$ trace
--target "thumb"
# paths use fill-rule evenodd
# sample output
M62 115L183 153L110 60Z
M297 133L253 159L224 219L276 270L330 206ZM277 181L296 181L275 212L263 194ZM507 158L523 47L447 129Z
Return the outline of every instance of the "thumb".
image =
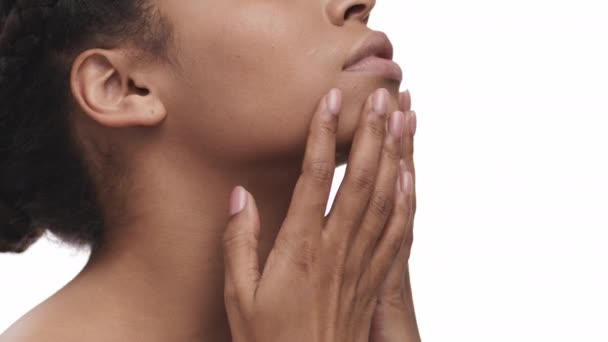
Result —
M260 277L259 265L258 248L260 225L258 210L253 196L240 185L233 189L230 200L230 217L223 238L223 242L225 269L225 294L226 300L237 300L239 305L244 305L251 307Z

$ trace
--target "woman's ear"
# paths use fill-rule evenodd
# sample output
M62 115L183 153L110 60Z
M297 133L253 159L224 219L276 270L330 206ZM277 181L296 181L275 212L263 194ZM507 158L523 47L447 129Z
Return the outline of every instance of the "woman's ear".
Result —
M121 52L102 49L90 49L80 54L72 65L70 83L72 94L84 113L101 125L112 127L145 126L157 125L163 121L167 114L165 107L153 85L143 72L134 68L129 55Z

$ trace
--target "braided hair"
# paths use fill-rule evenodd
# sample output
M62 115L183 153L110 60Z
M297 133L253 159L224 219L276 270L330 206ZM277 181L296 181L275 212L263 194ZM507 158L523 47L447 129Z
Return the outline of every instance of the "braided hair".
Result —
M92 175L83 152L68 123L68 113L74 109L69 84L69 75L71 63L81 51L95 47L110 48L126 42L133 43L151 56L164 58L170 34L169 25L149 0L0 0L0 252L22 253L47 230L69 243L94 246L100 239L104 223Z

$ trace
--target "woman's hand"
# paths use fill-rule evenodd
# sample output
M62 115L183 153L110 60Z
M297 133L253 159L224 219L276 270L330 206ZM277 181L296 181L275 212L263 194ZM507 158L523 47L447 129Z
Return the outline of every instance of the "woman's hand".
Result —
M397 257L388 274L386 279L381 287L378 303L373 319L370 342L417 342L421 340L416 320L413 302L409 275L408 262L413 239L413 220L416 207L415 184L414 180L413 185L412 200L413 212L408 225L403 227L407 233ZM407 169L411 171L415 181L415 172L413 160L413 139L416 128L416 118L415 113L411 112L411 100L409 92L400 93L399 104L400 110L407 114L407 122L403 140L404 158Z
M311 123L302 169L302 173L296 185L287 215L264 267L260 273L257 250L260 222L254 198L241 187L236 187L231 196L231 216L224 236L225 276L225 300L233 341L244 342L303 341L307 342L368 341L371 322L380 288L402 244L412 212L412 176L406 173L400 178L399 162L402 154L401 138L404 127L404 113L396 112L391 115L388 134L384 134L389 93L383 88L368 98L351 150L345 177L338 192L330 213L324 217L335 167L335 154L338 114L341 109L341 92L334 88L320 102Z

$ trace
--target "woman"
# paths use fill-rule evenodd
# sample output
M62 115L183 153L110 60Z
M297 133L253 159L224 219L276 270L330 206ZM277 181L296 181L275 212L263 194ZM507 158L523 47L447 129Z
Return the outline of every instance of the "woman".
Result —
M409 94L399 96L400 72L387 62L355 65L363 46L388 59L393 54L381 36L366 27L374 0L257 0L251 1L87 0L2 0L0 48L0 113L2 222L0 249L21 253L47 229L71 243L91 245L90 261L72 281L9 328L0 341L134 341L229 341L233 335L235 341L328 340L361 340L400 341L418 339L407 279L407 266L414 209L412 143L416 117L409 110ZM329 216L323 216L334 166L344 164L350 154L349 168ZM399 172L399 155L405 159ZM404 190L396 192L398 179ZM382 72L368 70L381 66Z

